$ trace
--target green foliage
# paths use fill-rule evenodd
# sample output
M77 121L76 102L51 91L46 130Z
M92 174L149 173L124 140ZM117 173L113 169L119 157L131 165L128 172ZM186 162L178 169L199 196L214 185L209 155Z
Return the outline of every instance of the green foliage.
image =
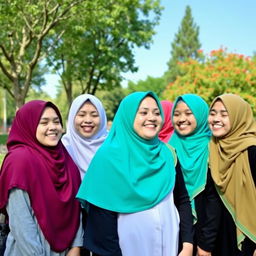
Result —
M179 62L186 62L190 58L195 59L199 59L198 50L200 49L201 45L199 41L199 27L194 23L192 15L191 9L188 5L186 8L185 15L182 20L181 25L176 35L174 40L171 45L172 47L171 54L171 58L168 63L168 69L165 74L165 78L167 82L171 82L175 80L178 75L182 75L182 71L177 64Z
M182 76L178 76L176 80L168 85L163 94L165 98L173 101L176 97L185 93L194 93L200 95L209 103L217 96L224 93L231 93L238 94L251 104L254 114L256 114L256 58L252 58L239 54L229 53L224 49L220 49L218 50L213 50L208 57L208 55L204 55L202 51L198 51L204 61L199 61L191 59L183 63L178 63L179 68L183 71L184 75Z
M1 165L5 156L5 154L0 154L0 165Z
M0 145L6 145L7 140L8 136L7 134L0 134Z
M94 94L99 90L111 90L116 87L119 87L122 79L121 73L129 71L138 71L135 65L133 49L135 46L149 48L154 32L153 28L158 22L161 11L159 0L96 0L94 1L84 1L79 10L73 9L76 14L69 21L56 29L48 38L45 47L51 50L48 55L47 60L48 64L61 76L62 84L66 92L69 104L74 96L73 87L75 84L80 86L80 93L89 93ZM58 40L58 36L62 33L61 40Z
M103 91L99 92L96 96L101 100L105 109L107 117L107 119L112 121L118 108L120 103L124 97L128 94L127 90L124 89L120 87L118 88L116 88L111 91Z
M10 83L1 83L0 86L6 88L9 94L14 98L16 106L20 107L24 102L32 82L34 73L37 65L44 56L42 45L46 37L52 30L55 27L65 20L71 17L71 9L84 0L70 0L56 1L40 0L36 1L18 0L5 0L4 4L0 4L0 25L1 29L0 38L0 68L1 72L0 76L4 76ZM36 83L40 83L43 81L33 81Z
M152 91L156 93L160 98L165 88L165 83L163 78L156 78L149 76L145 79L147 80L141 80L136 83L129 81L128 84L128 92L131 93L137 91Z

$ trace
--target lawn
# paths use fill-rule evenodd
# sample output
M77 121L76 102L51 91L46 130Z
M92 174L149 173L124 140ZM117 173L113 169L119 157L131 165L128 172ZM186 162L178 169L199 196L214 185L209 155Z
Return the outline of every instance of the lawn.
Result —
M0 166L2 163L3 159L5 155L4 154L0 154Z

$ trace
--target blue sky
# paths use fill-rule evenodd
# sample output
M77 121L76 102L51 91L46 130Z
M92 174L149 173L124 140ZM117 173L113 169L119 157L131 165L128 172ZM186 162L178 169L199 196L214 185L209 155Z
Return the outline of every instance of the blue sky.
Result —
M153 38L153 43L149 50L142 49L135 49L135 56L136 64L139 68L138 73L127 73L122 75L125 77L124 85L126 85L128 80L136 81L146 79L148 76L159 77L163 75L167 68L167 63L170 58L171 45L178 30L185 13L185 9L188 4L191 8L194 21L200 28L199 39L202 45L201 49L206 53L210 53L211 50L215 50L221 47L227 48L228 52L232 52L251 56L256 50L256 0L162 0L161 2L165 9L163 10L159 25L156 28L156 34ZM48 85L58 84L55 76L51 75L47 76L48 84L45 89L54 96L55 90Z

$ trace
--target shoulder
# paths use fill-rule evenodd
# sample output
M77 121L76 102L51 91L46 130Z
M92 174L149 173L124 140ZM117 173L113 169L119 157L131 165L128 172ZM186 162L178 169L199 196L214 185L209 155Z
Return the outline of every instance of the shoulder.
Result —
M22 163L26 163L25 164L29 162L30 159L31 161L31 152L25 147L22 147L9 151L4 159L4 164L11 164L15 165L16 164L21 165Z

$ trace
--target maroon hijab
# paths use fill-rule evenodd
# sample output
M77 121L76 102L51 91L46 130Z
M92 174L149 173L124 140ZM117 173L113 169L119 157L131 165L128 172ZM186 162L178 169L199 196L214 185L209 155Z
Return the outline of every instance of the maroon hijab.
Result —
M170 138L174 131L174 128L172 124L171 116L173 107L173 103L169 101L165 100L162 100L161 103L164 113L164 119L165 117L164 123L162 127L161 131L160 131L158 136L160 140L166 143L170 140Z
M79 226L80 212L79 202L74 200L80 184L80 174L75 164L60 141L56 147L47 147L40 144L36 138L36 130L40 119L43 112L46 107L53 107L61 121L61 116L56 106L52 103L39 100L34 100L27 103L19 109L13 122L7 143L8 153L5 158L1 169L0 178L0 210L4 211L7 204L9 191L14 188L22 189L28 193L35 216L44 235L53 250L57 252L62 252L71 245Z

